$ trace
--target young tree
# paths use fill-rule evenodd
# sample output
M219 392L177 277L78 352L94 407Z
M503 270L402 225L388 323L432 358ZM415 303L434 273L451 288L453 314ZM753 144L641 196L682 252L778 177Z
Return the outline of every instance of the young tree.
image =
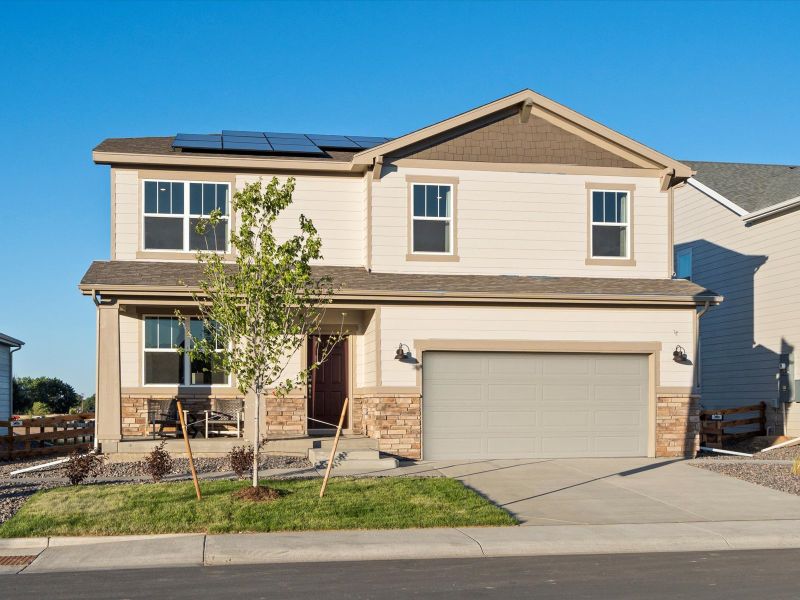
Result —
M231 211L240 222L239 231L231 233L231 244L236 264L225 263L220 253L208 251L198 252L197 258L203 269L199 293L194 294L203 326L201 331L187 332L188 346L185 351L208 370L232 373L242 394L252 392L255 397L252 478L252 486L258 487L259 448L262 442L260 426L262 400L270 389L277 400L305 382L309 373L325 360L338 336L305 368L289 376L286 371L291 360L309 335L318 332L324 312L334 290L330 278L314 276L310 262L322 258L320 237L311 220L300 214L297 234L281 242L277 239L273 227L280 213L291 204L295 181L291 177L283 185L274 177L267 185L258 180L233 196ZM215 236L226 207L219 207L197 225L198 235ZM208 242L210 248L225 247L215 239Z

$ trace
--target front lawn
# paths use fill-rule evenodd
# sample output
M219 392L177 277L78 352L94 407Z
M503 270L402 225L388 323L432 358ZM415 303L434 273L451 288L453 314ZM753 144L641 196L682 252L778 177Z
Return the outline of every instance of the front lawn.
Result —
M515 525L517 521L507 513L455 480L443 478L386 478L332 479L323 499L318 498L320 480L278 480L261 482L282 492L282 497L271 502L257 503L234 499L231 493L247 485L244 481L216 481L202 482L203 501L197 502L192 482L112 485L106 484L74 486L38 492L11 519L0 526L0 537L158 534L192 532L209 533L260 532L295 530L368 529Z

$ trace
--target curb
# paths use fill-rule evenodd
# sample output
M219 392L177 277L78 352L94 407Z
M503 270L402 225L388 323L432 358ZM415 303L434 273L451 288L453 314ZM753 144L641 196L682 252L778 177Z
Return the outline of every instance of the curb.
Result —
M21 573L197 566L350 561L570 555L589 554L655 553L800 548L800 520L774 520L770 521L733 521L639 524L526 526L490 528L445 528L390 530L351 530L208 535L204 534L172 534L141 536L19 538L0 540L0 555L37 554L37 558Z

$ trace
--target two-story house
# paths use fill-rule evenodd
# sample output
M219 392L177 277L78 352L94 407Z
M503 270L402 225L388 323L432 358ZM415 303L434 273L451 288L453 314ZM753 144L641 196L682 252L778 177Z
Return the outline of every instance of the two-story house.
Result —
M228 253L229 230L238 226L229 209L232 194L257 178L296 177L295 200L278 226L288 233L301 212L312 219L322 236L324 259L317 269L332 276L339 288L326 314L327 334L344 321L348 335L313 386L267 404L264 425L271 436L302 436L338 414L345 395L351 399L346 432L374 438L381 451L405 457L431 459L472 458L669 456L692 452L696 443L697 397L694 385L699 314L721 298L690 281L673 279L672 188L691 176L692 169L528 89L394 139L235 131L212 135L108 139L94 149L94 162L111 166L111 260L92 263L79 288L96 300L98 317L98 438L104 452L115 452L122 441L147 436L147 403L178 396L197 409L214 399L240 396L228 374L203 372L177 353L183 326L173 312L192 313L191 292L200 273L193 251L206 245L191 224L217 206L228 216L218 232L219 252ZM253 415L253 398L246 398L245 413ZM305 361L314 340L294 360ZM245 418L245 438L252 438L251 422Z

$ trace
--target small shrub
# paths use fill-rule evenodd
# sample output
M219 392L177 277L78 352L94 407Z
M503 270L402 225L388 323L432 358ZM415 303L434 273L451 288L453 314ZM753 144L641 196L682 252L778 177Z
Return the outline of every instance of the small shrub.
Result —
M49 408L44 402L36 401L31 406L29 414L32 416L45 416L51 413L50 412Z
M104 457L96 454L90 453L82 456L76 449L70 456L63 469L66 476L72 485L77 485L81 483L90 476L96 478L102 472Z
M165 449L166 441L163 441L154 448L147 456L144 461L143 469L146 474L152 477L154 482L160 482L165 476L169 474L173 466L173 461L168 451Z
M243 479L251 471L254 455L254 451L252 445L245 445L241 446L236 446L232 448L228 455L231 470L234 472L239 479Z

